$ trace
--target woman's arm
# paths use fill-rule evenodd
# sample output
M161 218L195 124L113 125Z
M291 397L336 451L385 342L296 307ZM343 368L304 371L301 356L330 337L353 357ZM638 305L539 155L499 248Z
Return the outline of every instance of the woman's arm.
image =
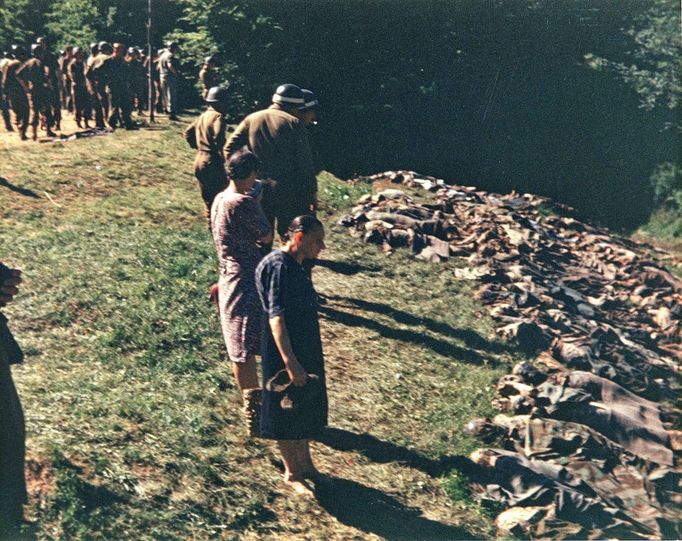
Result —
M301 386L305 384L308 376L305 370L298 361L293 351L284 319L280 314L269 318L269 323L272 334L292 383L297 386Z

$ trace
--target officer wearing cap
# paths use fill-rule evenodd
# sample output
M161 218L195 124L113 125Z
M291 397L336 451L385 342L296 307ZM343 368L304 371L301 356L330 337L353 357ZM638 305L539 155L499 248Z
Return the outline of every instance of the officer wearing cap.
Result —
M22 81L27 90L27 94L31 116L30 124L32 129L32 137L35 142L37 139L37 131L41 114L44 115L48 136L55 136L51 129L53 123L51 101L49 89L48 71L43 61L44 49L41 45L36 43L31 46L31 50L32 58L28 60L16 70L16 77Z
M177 89L179 74L179 62L176 56L179 50L179 45L175 42L169 42L165 51L160 56L158 61L161 92L163 99L165 110L170 120L178 120L177 114L178 112L178 96Z
M267 217L280 236L284 235L292 219L297 216L316 212L317 179L313 157L305 125L302 120L300 108L305 106L305 98L301 88L292 84L283 84L278 87L272 98L272 105L268 108L248 115L240 124L227 142L225 153L227 157L245 145L261 160L261 178L270 179L263 193L262 205Z
M10 53L11 59L3 65L0 73L0 77L6 98L10 107L14 113L15 117L15 123L19 131L22 141L27 139L26 133L29 125L29 105L25 88L22 81L16 77L17 71L25 61L27 57L25 49L19 45L13 44Z
M219 65L219 61L216 55L211 55L205 58L205 61L199 73L199 77L202 87L202 98L206 99L209 89L216 86L219 86L220 82L220 77L215 68Z
M210 88L205 99L208 106L207 110L184 130L184 136L190 146L198 151L194 163L194 173L198 181L206 208L206 215L210 225L210 215L211 207L216 196L227 187L228 183L223 152L226 140L226 121L225 116L230 96L227 86L215 86Z

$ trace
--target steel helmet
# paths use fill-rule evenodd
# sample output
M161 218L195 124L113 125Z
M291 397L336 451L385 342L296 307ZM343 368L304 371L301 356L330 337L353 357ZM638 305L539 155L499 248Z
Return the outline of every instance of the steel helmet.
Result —
M276 90L272 98L272 103L284 105L300 107L306 104L302 90L297 85L291 84L281 84Z
M98 47L99 51L104 54L111 54L113 51L111 44L105 41L101 41L100 43L99 41Z
M228 101L230 97L229 86L225 85L215 86L210 88L205 99L206 103L224 103Z
M304 97L304 104L298 109L303 111L306 110L316 109L319 105L319 102L316 97L315 93L307 89L301 89Z

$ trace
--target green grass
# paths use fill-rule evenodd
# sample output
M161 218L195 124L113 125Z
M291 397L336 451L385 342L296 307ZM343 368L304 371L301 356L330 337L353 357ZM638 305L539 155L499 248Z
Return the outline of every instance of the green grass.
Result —
M329 248L323 257L359 271L343 274L322 266L313 273L318 290L329 298L320 315L330 383L331 425L351 438L353 445L314 444L321 468L344 480L363 509L363 517L344 514L331 501L297 501L281 486L278 453L270 443L244 438L240 416L240 402L225 355L217 314L205 297L216 274L216 256L202 213L202 204L191 171L192 154L180 136L181 127L156 129L52 145L21 145L0 151L0 177L37 195L31 198L1 186L0 260L23 269L25 281L20 296L5 310L27 354L26 364L14 370L27 418L29 456L47 466L53 480L47 496L33 498L29 511L38 521L38 539L120 539L163 540L268 538L335 539L396 538L395 523L404 521L403 535L414 538L431 531L459 537L490 537L494 532L489 514L473 501L457 471L432 473L428 466L450 456L467 454L478 445L461 430L471 417L491 415L491 385L523 354L493 338L493 326L485 310L474 301L472 284L455 281L450 266L419 262L403 251L387 256L350 235L337 221L370 186L344 184L326 172L320 176L321 217L327 226ZM364 435L381 444L378 451L362 445Z

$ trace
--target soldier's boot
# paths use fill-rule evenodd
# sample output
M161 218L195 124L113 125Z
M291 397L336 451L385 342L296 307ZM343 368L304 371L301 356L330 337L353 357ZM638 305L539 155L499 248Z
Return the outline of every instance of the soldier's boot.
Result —
M243 391L243 411L245 424L248 436L253 437L260 437L260 426L262 395L262 389L258 388L253 389L247 389Z
M37 133L38 129L38 127L34 125L33 127L32 125L32 139L33 141L37 141L38 137Z

